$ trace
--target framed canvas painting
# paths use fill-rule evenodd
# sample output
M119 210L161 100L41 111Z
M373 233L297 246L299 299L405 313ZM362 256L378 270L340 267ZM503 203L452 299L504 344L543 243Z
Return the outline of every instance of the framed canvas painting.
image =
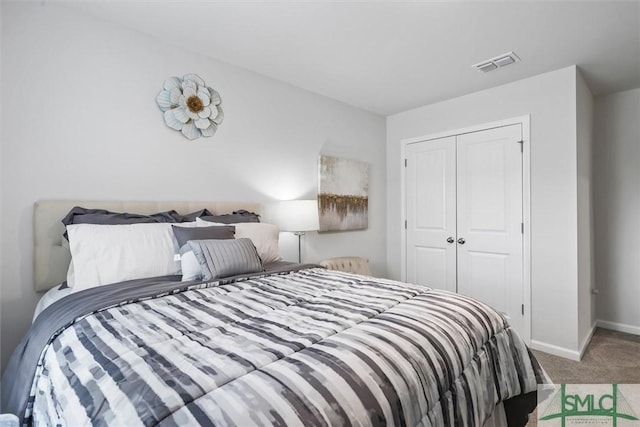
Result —
M365 162L329 156L320 156L319 161L318 199L319 221L319 231L337 231L366 229L368 225L368 192L369 164Z

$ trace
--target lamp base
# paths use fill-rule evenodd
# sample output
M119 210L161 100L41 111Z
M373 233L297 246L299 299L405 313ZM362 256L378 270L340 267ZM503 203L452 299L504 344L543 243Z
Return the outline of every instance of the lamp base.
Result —
M305 232L301 231L300 231L292 233L298 237L298 262L300 265L301 261L301 237L305 235Z

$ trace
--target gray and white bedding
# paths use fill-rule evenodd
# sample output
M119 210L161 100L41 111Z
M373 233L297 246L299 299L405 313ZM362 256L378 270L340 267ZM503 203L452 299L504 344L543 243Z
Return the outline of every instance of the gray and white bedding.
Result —
M180 282L179 276L104 286L75 293L44 310L10 361L2 382L2 412L16 413L25 424L46 425L380 425L481 426L499 403L532 393L546 376L519 337L500 314L472 298L419 286L317 268L283 266L269 273L212 282Z

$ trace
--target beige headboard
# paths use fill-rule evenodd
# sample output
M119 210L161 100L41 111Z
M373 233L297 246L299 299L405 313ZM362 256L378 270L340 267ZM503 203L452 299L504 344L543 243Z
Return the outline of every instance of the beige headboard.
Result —
M71 258L68 243L63 237L64 227L60 220L75 206L87 208L104 209L116 212L126 212L144 214L151 214L173 209L179 213L184 214L205 208L215 214L229 213L242 209L258 213L260 212L260 205L255 203L233 202L151 202L67 200L63 201L37 201L34 205L34 287L37 292L43 292L65 281L67 272Z

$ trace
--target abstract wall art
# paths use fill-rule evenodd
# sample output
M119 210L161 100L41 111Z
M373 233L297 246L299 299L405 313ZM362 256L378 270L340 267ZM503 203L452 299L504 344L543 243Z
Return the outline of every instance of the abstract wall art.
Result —
M367 162L327 156L319 156L318 203L320 232L329 231L359 230L368 228L368 192L369 166Z

